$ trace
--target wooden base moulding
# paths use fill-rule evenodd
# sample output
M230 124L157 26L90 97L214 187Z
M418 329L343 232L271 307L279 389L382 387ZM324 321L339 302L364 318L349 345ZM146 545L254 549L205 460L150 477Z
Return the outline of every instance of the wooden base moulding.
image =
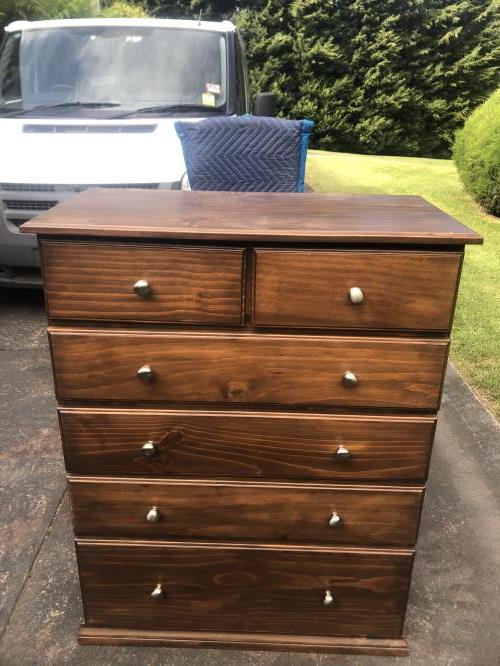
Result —
M84 625L79 629L78 640L81 645L108 645L148 647L190 647L204 649L215 648L283 651L373 655L378 656L406 656L410 653L406 639L382 639L359 637L336 637L267 634L261 633L229 633L196 631L196 632L122 630L90 627Z

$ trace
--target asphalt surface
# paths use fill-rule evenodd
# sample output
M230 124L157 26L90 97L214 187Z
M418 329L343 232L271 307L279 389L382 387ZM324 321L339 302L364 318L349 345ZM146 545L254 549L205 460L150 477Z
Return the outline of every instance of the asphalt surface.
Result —
M394 658L206 650L78 646L76 635L82 615L62 457L57 427L42 294L34 292L0 290L0 570L0 666L38 666L68 664L81 666L120 665L268 665L307 666L388 664L494 666L500 665L500 428L452 367L448 370L419 539L405 632L412 652L409 658Z

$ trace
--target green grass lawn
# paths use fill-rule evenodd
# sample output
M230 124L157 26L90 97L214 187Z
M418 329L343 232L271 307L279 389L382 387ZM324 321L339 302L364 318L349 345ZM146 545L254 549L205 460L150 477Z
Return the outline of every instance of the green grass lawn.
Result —
M371 156L313 151L309 151L307 181L317 192L332 193L375 194L406 194L421 195L430 202L481 234L485 240L484 245L467 247L453 332L451 360L494 413L500 416L500 220L485 213L464 190L452 161L444 160L383 156Z

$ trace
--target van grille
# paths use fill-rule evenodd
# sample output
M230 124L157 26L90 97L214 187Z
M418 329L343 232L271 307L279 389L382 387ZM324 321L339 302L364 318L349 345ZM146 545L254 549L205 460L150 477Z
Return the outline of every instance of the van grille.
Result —
M48 124L23 124L23 133L41 133L45 134L49 133L92 134L140 134L153 133L156 129L158 125L144 124L138 124L134 125L126 124L100 125Z
M61 184L35 184L13 183L0 183L0 190L7 191L42 192L54 192L58 191L65 192L81 192L89 188L115 188L138 189L157 189L160 183L120 184L77 184L73 185Z
M17 210L22 210L43 211L48 210L53 207L59 202L55 201L46 201L24 200L12 200L3 200L4 209Z
M48 210L56 205L89 188L118 188L155 190L159 188L159 183L149 183L89 184L37 184L15 183L0 183L0 204L6 221L12 230L16 230L19 226L41 212ZM16 192L15 198L11 195Z

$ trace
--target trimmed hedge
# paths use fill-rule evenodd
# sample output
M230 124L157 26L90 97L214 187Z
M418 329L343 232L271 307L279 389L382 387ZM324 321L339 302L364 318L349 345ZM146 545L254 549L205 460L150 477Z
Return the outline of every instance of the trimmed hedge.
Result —
M456 166L466 188L483 207L487 212L500 217L500 88L471 114L462 129L457 132L454 147L453 154Z

